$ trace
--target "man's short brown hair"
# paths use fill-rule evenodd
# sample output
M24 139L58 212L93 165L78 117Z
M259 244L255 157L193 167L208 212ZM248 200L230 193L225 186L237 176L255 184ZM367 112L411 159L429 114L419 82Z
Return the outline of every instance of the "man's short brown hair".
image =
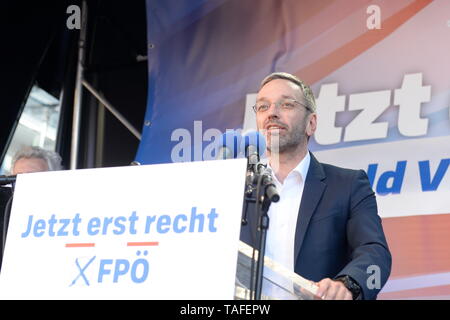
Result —
M274 72L264 78L261 83L259 90L265 85L271 81L278 79L281 79L289 81L299 86L301 89L305 98L306 103L305 107L311 112L316 112L316 104L314 96L312 91L310 87L303 81L296 76L285 72Z

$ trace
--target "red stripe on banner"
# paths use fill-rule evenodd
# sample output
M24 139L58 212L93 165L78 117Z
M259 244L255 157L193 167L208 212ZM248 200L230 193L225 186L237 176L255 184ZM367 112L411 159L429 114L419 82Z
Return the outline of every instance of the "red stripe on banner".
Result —
M421 10L432 2L432 0L418 0L414 2L382 22L382 28L378 30L370 30L324 57L302 69L294 73L311 85L320 80L341 67L384 39Z
M383 218L383 227L393 259L393 264L390 279L402 278L404 277L438 273L450 271L450 214L431 214L429 215L407 216L403 217Z
M128 241L127 246L158 246L159 244L159 242L129 242Z
M68 243L64 245L66 246L64 247L68 248L85 247L95 247L95 243Z

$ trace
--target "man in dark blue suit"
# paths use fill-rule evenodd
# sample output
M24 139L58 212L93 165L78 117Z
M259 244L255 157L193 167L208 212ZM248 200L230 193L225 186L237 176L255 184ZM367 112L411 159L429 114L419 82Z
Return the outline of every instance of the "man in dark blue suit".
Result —
M315 281L319 288L317 295L324 299L375 299L378 293L389 277L391 266L391 257L377 210L376 199L364 170L352 170L319 163L307 147L308 141L315 131L317 124L316 105L311 89L297 77L286 73L274 73L265 78L260 87L255 108L258 129L263 131L266 137L268 158L281 199L278 203L272 203L269 212L270 223L267 236L266 253L269 257L305 278ZM248 219L249 223L241 229L241 240L253 246L257 246L256 219L249 214Z

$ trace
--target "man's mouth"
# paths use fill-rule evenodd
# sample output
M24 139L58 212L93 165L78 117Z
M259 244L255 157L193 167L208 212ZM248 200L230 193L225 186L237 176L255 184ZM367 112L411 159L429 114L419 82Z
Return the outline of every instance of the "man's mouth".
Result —
M286 130L285 127L275 124L270 124L265 127L265 130L267 130L267 132L278 132L282 130Z

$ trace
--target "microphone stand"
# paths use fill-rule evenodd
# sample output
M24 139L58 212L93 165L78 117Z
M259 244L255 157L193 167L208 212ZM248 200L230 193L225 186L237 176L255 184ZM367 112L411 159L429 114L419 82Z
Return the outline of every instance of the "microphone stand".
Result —
M256 270L254 274L254 260L252 257L251 278L250 288L253 300L260 300L262 292L263 273L264 261L267 233L269 226L269 219L268 212L271 202L278 202L280 198L275 186L272 182L271 172L260 162L253 164L249 160L248 167L245 202L255 202L255 216L258 220L257 227L257 231L259 231L259 235L257 243L258 254ZM248 206L244 204L244 210L242 222L244 226L247 222L247 216ZM255 197L249 197L248 195L252 194L256 190Z

